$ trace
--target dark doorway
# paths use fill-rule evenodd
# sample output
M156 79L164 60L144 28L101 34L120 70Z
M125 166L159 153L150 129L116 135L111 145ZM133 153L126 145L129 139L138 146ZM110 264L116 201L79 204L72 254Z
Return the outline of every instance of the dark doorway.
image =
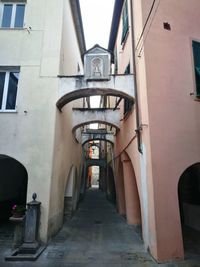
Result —
M185 170L183 174L181 175L178 186L179 205L180 209L180 213L182 228L184 247L186 254L200 254L200 163L196 163Z
M107 196L108 200L115 204L116 204L116 191L115 186L114 175L112 167L108 165L107 176Z
M2 222L7 221L10 216L11 216L11 212L13 205L26 205L27 183L28 177L27 172L24 166L19 162L13 158L10 157L5 155L0 155L0 222Z

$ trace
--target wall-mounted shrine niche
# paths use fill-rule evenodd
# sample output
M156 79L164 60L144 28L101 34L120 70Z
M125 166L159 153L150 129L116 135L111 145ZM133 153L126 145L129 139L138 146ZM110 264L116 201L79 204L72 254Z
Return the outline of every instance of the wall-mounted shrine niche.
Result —
M107 50L98 45L96 45L84 53L84 76L86 80L109 80L110 78L111 58L111 53Z

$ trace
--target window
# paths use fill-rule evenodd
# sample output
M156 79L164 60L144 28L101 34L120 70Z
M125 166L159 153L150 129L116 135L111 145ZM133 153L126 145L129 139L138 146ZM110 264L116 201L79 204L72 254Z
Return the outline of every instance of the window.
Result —
M121 44L125 41L128 31L128 5L127 0L124 5L124 7L122 13L122 35Z
M4 71L0 70L0 111L6 111L15 110L16 104L16 100L18 83L19 75L19 71Z
M200 97L200 43L195 41L192 42L193 49L194 65L195 74L196 88L196 96L199 97Z
M25 8L25 4L21 3L7 3L9 4L4 3L3 6L3 11L1 21L1 27L4 28L23 28L24 22L24 16Z

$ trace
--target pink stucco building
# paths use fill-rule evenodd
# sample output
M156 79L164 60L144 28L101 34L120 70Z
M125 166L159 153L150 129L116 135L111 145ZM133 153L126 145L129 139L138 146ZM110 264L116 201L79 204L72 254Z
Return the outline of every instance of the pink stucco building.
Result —
M114 11L108 49L114 53L115 72L119 74L132 73L135 78L135 87L136 93L134 106L126 101L121 102L121 123L120 130L116 136L115 153L117 204L119 213L126 214L128 224L142 224L142 234L145 246L149 249L154 258L160 262L184 258L184 237L195 233L199 234L200 190L199 182L200 178L199 164L200 158L200 142L199 138L200 128L199 116L200 112L199 94L200 90L200 33L199 29L200 19L199 13L200 7L200 0L164 1L127 0L125 1L116 1Z

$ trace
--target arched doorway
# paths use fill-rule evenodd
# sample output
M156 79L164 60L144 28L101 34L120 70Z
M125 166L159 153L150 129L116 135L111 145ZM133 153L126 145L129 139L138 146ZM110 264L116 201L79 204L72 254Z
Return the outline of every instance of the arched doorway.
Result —
M132 163L127 153L123 152L122 156L121 154L121 159L123 166L124 187L125 195L125 201L126 211L127 223L133 225L137 226L141 225L141 210L140 201L137 184L136 180L135 173Z
M24 166L19 162L13 158L10 157L5 155L0 155L0 177L1 175L0 184L0 222L8 220L8 219L11 215L12 206L16 204L17 205L26 205L27 185L28 175L26 170Z
M180 213L182 228L183 238L185 253L200 254L200 163L196 163L185 170L181 176L178 185L178 193L179 201Z

